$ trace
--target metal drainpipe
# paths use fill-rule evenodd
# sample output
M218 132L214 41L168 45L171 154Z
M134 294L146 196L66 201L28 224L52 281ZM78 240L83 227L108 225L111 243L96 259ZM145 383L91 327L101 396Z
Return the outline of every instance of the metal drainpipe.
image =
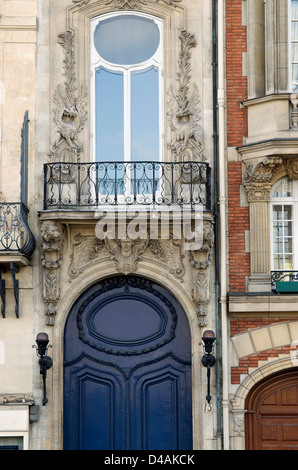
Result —
M228 451L230 438L229 433L229 411L228 388L228 338L227 315L227 271L226 267L227 259L226 234L226 184L225 180L226 176L225 153L225 91L224 68L224 47L225 49L224 22L225 17L224 8L224 0L218 0L218 92L217 96L218 114L218 159L219 189L220 238L220 295L221 317L221 331L222 383L222 409L223 431L223 449Z
M217 448L221 448L222 427L221 410L221 352L221 337L219 315L219 299L220 295L219 270L219 232L218 209L218 150L217 97L217 17L216 12L217 4L217 0L212 0L212 53L213 87L213 182L214 204L214 226L215 238L214 243L215 265L215 313L217 346L216 349L216 404L217 426L216 434L218 441Z

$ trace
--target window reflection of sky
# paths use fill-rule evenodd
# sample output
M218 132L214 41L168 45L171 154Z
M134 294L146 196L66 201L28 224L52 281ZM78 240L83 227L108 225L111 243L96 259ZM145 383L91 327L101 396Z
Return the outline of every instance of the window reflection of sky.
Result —
M95 120L95 143L96 161L101 162L112 162L98 167L97 174L99 193L108 197L112 195L137 194L151 194L159 190L160 169L158 165L147 164L146 162L158 162L160 158L161 121L160 110L160 86L162 59L160 44L160 32L159 27L154 20L141 15L124 13L100 20L94 30L94 45L97 52L93 57L93 62L95 66L95 94L94 98ZM128 162L145 162L142 165ZM115 162L127 162L124 166Z
M97 136L96 143L96 152L99 160L104 161L123 161L124 157L124 114L123 91L123 74L109 71L101 67L96 72L96 132Z
M132 161L153 161L158 160L159 150L159 114L158 91L158 69L152 68L142 73L133 73L131 79L131 121Z
M133 15L125 15L107 19L98 23L94 35L94 43L98 53L103 59L114 64L128 65L141 63L149 59L156 51L158 47L160 38L159 29L153 20L142 17L138 17Z

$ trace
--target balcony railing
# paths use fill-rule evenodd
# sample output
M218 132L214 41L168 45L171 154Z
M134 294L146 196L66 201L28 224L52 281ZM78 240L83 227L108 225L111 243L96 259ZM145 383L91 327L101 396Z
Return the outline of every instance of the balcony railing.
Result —
M272 292L281 293L298 293L298 271L288 270L278 270L274 271L271 271L271 286Z
M52 163L44 165L44 210L55 209L81 209L96 208L109 205L115 206L124 205L167 206L178 205L193 208L198 205L203 206L203 210L210 210L210 169L208 163L204 162L163 163L155 162L97 162L93 163Z
M22 203L0 203L0 256L5 253L10 254L24 255L29 258L30 258L34 251L35 247L35 239L28 225L28 208Z

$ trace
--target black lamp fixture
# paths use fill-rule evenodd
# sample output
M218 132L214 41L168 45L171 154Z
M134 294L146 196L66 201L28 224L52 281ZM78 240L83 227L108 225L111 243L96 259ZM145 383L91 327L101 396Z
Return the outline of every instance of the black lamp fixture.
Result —
M215 334L212 330L206 330L203 334L202 341L203 342L199 344L202 344L204 349L204 353L205 353L202 357L201 361L203 365L207 368L207 372L208 388L206 399L208 403L209 405L211 400L210 389L210 382L211 368L216 362L216 360L212 353L213 353L213 349L214 345L216 339Z
M47 370L51 368L53 364L52 358L47 355L48 348L53 347L49 343L49 339L47 334L41 331L36 338L36 342L37 346L33 345L36 349L37 356L39 357L40 373L43 379L43 390L44 394L43 399L43 406L45 406L48 401L46 394L46 384Z

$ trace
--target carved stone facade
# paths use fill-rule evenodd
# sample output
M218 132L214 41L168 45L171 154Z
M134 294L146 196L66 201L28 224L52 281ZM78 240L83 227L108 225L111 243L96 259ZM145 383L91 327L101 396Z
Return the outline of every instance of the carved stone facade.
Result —
M168 207L108 207L105 211L111 214L128 211L127 227L136 212L154 217L168 215L168 234L163 236L160 229L154 237L148 227L141 237L98 237L96 227L100 219L98 211L106 208L75 205L64 206L74 193L74 186L82 188L82 195L88 203L88 191L68 164L82 165L91 163L92 122L90 80L90 20L104 14L135 12L163 22L163 50L164 62L161 118L163 122L163 163L205 162L211 172L185 169L173 186L174 190L186 193L203 188L212 200L213 136L212 122L213 104L212 69L212 5L198 0L39 0L10 0L11 11L6 4L0 20L1 57L6 90L5 101L0 92L0 103L9 125L1 121L4 131L2 169L13 177L4 179L2 170L0 177L0 193L3 201L18 193L17 187L19 175L19 145L15 123L24 111L24 101L29 110L30 129L29 150L29 220L36 240L36 249L30 263L21 265L17 275L20 293L20 315L18 319L12 313L13 285L6 275L6 317L1 325L0 348L0 447L3 435L9 440L19 434L26 449L63 449L63 401L64 334L69 315L77 300L92 286L99 282L107 283L115 277L132 277L157 283L179 302L189 323L192 369L193 449L217 448L217 439L213 423L217 415L215 372L211 378L212 406L205 407L207 382L206 371L201 365L202 349L200 343L205 328L216 330L214 282L215 257L213 200L209 208L180 207L176 200ZM47 371L47 406L42 406L43 383L38 360L31 346L40 330L48 333L51 347L48 353L53 359L53 367ZM49 196L61 201L61 206L51 210L43 203L49 178L53 180L57 191ZM15 365L15 357L10 352L14 343L19 344L22 364ZM185 230L199 236L199 241L187 238ZM11 131L14 136L14 145L4 137ZM51 174L43 172L44 165L53 165ZM175 218L178 212L181 218L176 226ZM11 426L16 416L17 427ZM184 193L179 202L183 206ZM179 226L179 235L173 230ZM184 227L183 215L188 222ZM26 89L19 77L24 79Z

